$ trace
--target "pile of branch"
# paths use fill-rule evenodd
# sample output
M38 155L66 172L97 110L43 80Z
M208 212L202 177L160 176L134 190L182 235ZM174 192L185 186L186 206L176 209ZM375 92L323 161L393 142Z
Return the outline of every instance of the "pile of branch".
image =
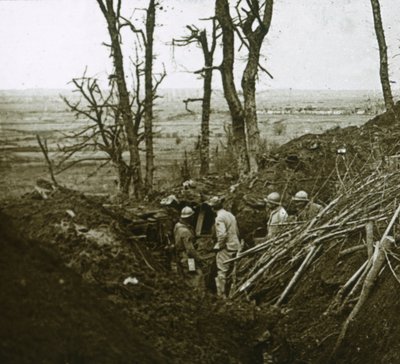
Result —
M383 171L378 169L373 173L366 177L359 176L346 186L342 185L338 194L317 216L310 221L305 223L292 222L286 225L287 229L278 236L243 252L232 260L239 260L237 267L237 288L231 295L235 297L246 296L250 298L262 295L265 301L278 305L285 301L299 280L306 269L331 248L333 244L342 243L346 249L346 243L351 246L352 239L348 238L355 233L364 233L366 227L371 231L371 224L377 227L386 226L393 218L399 203L395 198L400 195L400 171ZM372 244L368 249L365 241L365 251L372 251Z

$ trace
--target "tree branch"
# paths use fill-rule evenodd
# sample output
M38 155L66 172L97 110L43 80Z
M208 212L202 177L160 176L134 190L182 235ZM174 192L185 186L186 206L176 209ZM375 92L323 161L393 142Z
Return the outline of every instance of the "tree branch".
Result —
M184 105L185 103L185 108L188 112L193 113L193 111L188 108L188 104L191 102L199 102L205 100L202 98L190 98L183 100Z
M53 164L48 155L48 151L47 142L45 139L44 144L42 142L39 135L37 134L36 136L38 143L45 158L47 164L51 179L55 185L56 186L58 186L58 184L55 178L54 172L53 169Z

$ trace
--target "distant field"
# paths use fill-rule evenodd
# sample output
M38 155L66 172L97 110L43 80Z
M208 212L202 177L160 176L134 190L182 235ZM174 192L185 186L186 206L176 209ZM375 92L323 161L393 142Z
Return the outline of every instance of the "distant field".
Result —
M38 134L43 138L47 139L52 159L58 156L57 146L65 134L85 125L85 120L76 120L73 114L69 112L58 94L68 95L69 91L55 91L37 90L35 91L0 91L0 167L1 179L0 196L15 194L31 190L37 177L47 177L47 171L35 135ZM378 94L361 91L289 91L267 91L258 93L259 124L261 135L271 145L281 144L306 133L320 133L330 128L339 126L360 125L382 110L382 103ZM155 177L157 187L167 186L176 182L179 175L179 167L182 163L184 151L192 151L198 139L201 117L199 104L189 105L193 113L186 112L182 100L189 97L200 97L199 90L166 90L158 101L156 108L155 131L156 172ZM67 185L78 185L80 189L93 192L115 192L113 170L110 165L99 171L94 163L75 168L59 176L60 181ZM212 151L225 141L224 124L229 124L230 118L221 91L214 93L210 126Z

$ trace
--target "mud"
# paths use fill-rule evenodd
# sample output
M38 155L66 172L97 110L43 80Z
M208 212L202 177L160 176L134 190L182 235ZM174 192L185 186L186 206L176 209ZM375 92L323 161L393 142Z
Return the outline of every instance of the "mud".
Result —
M34 193L3 202L0 213L1 230L0 263L2 271L0 305L0 360L5 363L58 362L81 363L262 363L262 352L267 351L274 363L377 363L400 363L400 335L398 282L388 267L382 272L367 303L349 329L343 344L334 357L330 357L342 323L351 309L351 304L339 315L325 313L337 291L365 260L365 250L342 257L338 256L339 246L334 241L305 274L283 306L279 308L261 302L219 300L210 292L202 293L194 292L171 270L164 248L164 234L159 235L159 229L149 231L147 222L154 218L136 212L159 208L159 200L167 195L167 190L156 196L156 202L124 207L123 211L103 207L102 203L66 189L58 189L45 199ZM359 128L335 129L320 135L306 135L279 148L275 153L264 157L264 168L258 175L238 183L226 176L199 181L196 187L189 189L177 187L178 205L165 209L172 219L163 222L164 232L169 233L182 203L197 207L212 194L224 194L227 198L227 207L237 215L241 231L249 245L255 229L265 224L265 212L251 208L247 201L258 200L273 190L281 191L285 204L289 206L290 196L300 189L306 190L318 202L328 202L340 181L363 169L367 162L380 162L384 155L398 153L400 131L392 116L383 115ZM357 236L347 246L360 244ZM395 272L399 271L397 262L392 261ZM129 276L134 283L123 284ZM263 335L268 338L261 342L257 340ZM127 207L135 213L127 214ZM351 163L352 171L346 174Z
M211 293L196 293L164 265L163 247L151 241L137 241L130 239L129 221L105 209L78 193L63 189L55 192L46 200L36 198L34 193L4 203L1 213L2 229L2 240L1 267L3 272L1 310L10 314L2 318L1 353L2 362L59 362L82 363L89 362L112 363L118 362L159 363L257 363L261 354L256 348L256 336L269 328L275 320L276 313L272 310L260 310L248 302L236 303L219 300ZM133 278L133 284L123 284L127 277ZM76 216L72 218L65 211L73 210Z

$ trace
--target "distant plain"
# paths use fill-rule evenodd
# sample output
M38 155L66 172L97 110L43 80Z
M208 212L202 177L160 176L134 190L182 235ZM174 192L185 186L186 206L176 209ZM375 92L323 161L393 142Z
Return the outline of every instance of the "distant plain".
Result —
M86 120L76 118L61 99L60 95L76 99L76 95L67 90L29 90L17 91L0 91L0 198L31 191L38 177L48 178L47 168L36 139L36 133L48 142L50 157L55 160L61 156L57 146L63 143L64 135L85 126ZM282 144L292 139L308 133L320 133L331 128L362 124L384 110L380 92L368 91L323 91L275 90L258 92L257 105L260 132L268 148ZM155 178L156 188L164 188L177 183L180 177L180 168L186 151L192 159L191 167L194 174L197 169L194 149L200 132L201 112L201 103L189 103L190 112L185 110L184 99L201 97L200 90L182 89L161 90L155 106ZM86 162L56 176L61 184L87 192L112 194L116 192L114 170L110 164L98 170L99 162ZM222 92L218 90L213 94L210 124L212 159L217 151L223 151L226 141L226 127L230 122L230 116ZM95 158L102 156L98 153L86 152L85 157L92 153Z

